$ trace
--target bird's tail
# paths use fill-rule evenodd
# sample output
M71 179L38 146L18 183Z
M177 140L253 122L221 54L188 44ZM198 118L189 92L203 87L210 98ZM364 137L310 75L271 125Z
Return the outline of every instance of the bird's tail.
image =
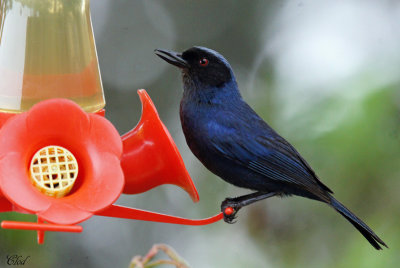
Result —
M331 201L330 205L344 217L366 238L375 249L380 250L382 249L381 246L382 245L386 247L388 246L361 220L356 216L342 204L334 198L335 197L330 196Z

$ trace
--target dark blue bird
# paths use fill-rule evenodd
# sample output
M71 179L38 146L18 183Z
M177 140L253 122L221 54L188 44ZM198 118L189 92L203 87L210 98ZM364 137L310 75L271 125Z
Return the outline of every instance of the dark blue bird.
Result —
M182 70L184 91L180 106L180 116L182 127L188 146L197 158L212 172L227 182L236 186L254 190L254 193L239 197L225 199L221 206L225 221L231 223L239 209L256 201L277 195L282 196L297 195L323 202L331 206L357 228L364 237L377 249L381 249L381 245L387 247L385 243L362 221L332 196L333 192L323 184L310 166L291 144L274 131L241 97L231 66L223 56L213 50L202 47L193 47L181 53L160 49L155 50L157 55L169 63L178 67ZM233 208L233 213L226 213L227 206Z

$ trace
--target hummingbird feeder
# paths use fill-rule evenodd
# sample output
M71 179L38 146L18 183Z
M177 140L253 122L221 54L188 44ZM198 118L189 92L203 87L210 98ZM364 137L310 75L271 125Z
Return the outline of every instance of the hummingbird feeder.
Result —
M44 243L44 231L82 232L82 228L79 224L94 215L139 220L190 225L201 225L213 223L223 218L222 212L208 219L192 220L113 204L121 194L140 194L163 184L174 184L185 190L194 202L200 200L197 191L185 167L181 156L167 129L160 119L153 103L144 89L138 91L142 106L142 116L136 127L121 137L113 125L105 117L105 104L89 10L89 0L55 0L51 1L7 0L0 2L0 212L17 212L37 215L37 222L1 221L1 227L5 229L37 230L38 244Z

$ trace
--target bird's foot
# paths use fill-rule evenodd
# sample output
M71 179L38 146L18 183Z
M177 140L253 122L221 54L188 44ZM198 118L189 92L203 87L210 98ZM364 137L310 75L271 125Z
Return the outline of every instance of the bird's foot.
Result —
M242 206L239 205L237 201L236 201L232 198L226 198L221 204L221 210L223 213L225 223L226 222L232 224L236 222L236 220L235 222L237 212L241 209Z

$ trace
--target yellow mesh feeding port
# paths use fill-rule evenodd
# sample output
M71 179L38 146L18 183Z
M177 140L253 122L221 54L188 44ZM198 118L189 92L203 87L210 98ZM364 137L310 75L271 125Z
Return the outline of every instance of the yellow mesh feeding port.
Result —
M69 193L73 186L78 174L78 164L73 154L65 148L58 146L47 146L36 152L31 161L30 168L30 177L33 184L39 191L49 196L58 198L66 195Z

